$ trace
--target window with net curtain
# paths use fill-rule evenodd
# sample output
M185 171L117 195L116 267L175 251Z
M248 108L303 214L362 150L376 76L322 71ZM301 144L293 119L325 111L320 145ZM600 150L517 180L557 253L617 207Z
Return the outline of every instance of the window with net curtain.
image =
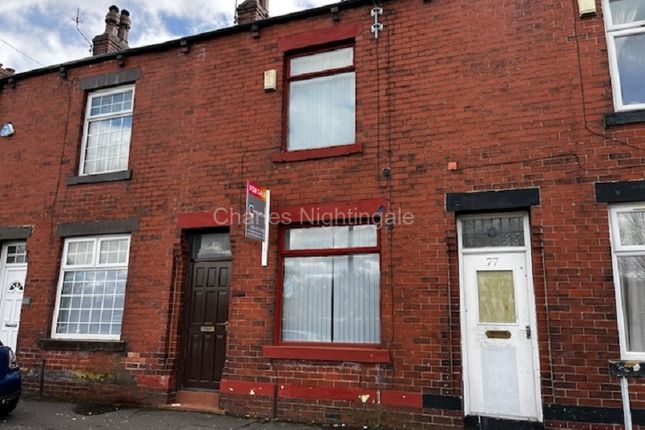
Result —
M130 246L130 236L99 236L67 239L64 246L52 332L52 338L94 340L119 340L123 315Z
M109 173L127 170L129 157L132 122L134 91L134 86L130 85L112 89L93 92L88 95L83 141L80 164L80 175L92 175Z
M354 46L345 46L314 53L294 55L288 58L288 122L287 151L325 148L355 144L355 116L356 98L354 62Z
M604 0L608 47L612 76L615 106L616 110L645 109L645 60L645 0Z
M645 357L645 204L638 206L621 206L612 208L610 215L612 231L612 245L615 271L614 276L617 291L619 320L622 325L621 349L626 358L640 358Z
M283 278L281 336L282 342L300 342L354 344L380 344L380 259L376 225L354 225L349 226L289 228L283 232Z

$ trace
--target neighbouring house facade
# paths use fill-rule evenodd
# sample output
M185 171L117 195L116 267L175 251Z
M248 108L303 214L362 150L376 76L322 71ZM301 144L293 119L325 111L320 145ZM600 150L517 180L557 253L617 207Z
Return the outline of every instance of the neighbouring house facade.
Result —
M397 428L544 428L619 429L630 406L634 428L645 425L645 268L645 8L642 0L554 1L346 1L281 17L267 17L266 1L247 0L239 6L238 25L149 47L128 49L129 12L110 7L105 32L94 39L95 56L58 66L16 74L0 67L0 162L1 340L17 347L27 392L52 396L155 405L178 403L278 419ZM246 194L249 181L269 189L272 214L264 266L262 243L245 238Z

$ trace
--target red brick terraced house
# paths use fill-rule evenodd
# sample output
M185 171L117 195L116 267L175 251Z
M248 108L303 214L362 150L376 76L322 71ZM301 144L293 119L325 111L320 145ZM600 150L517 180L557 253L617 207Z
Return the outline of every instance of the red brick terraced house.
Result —
M418 429L608 429L645 428L645 221L645 2L638 0L480 0L348 1L278 17L268 17L266 1L247 0L238 7L238 25L151 46L128 48L129 12L110 7L105 32L94 39L94 57L16 74L5 68L0 75L0 162L1 340L17 347L27 392L49 396L203 409L296 421ZM262 244L244 236L248 181L270 190L271 219L265 266Z

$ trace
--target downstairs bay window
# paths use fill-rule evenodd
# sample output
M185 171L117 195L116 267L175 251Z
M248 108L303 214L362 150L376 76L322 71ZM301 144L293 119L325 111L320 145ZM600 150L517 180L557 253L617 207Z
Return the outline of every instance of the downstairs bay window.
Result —
M283 232L281 253L282 257L281 343L379 344L381 335L380 316L380 255L377 226L373 225L344 225L346 226L322 227L316 226L287 228Z
M99 236L68 239L65 241L51 335L53 339L102 340L119 340L123 315L130 245L130 236Z
M645 203L640 205L615 206L610 209L610 217L613 258L614 279L617 301L617 308L622 359L645 360Z

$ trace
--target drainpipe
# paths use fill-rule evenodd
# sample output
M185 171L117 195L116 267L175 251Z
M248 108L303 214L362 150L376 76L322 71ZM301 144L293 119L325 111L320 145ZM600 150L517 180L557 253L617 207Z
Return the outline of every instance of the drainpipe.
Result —
M46 363L46 359L41 359L40 363L39 376L39 397L43 397L44 389L44 375Z
M629 385L628 380L625 376L620 378L621 386L621 391L623 407L624 417L624 424L625 430L632 430L632 423L631 410L629 396Z

